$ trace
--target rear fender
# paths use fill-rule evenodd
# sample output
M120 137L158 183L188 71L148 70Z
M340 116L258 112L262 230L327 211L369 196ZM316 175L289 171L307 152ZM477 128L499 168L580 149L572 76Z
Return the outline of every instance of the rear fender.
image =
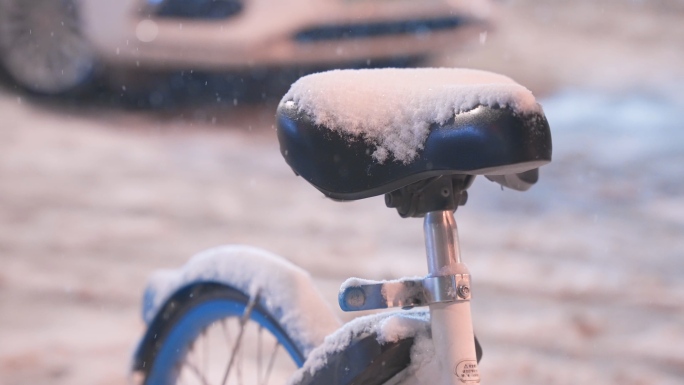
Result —
M157 341L159 327L174 314L182 302L205 290L210 290L218 285L230 287L247 296L259 295L259 304L285 331L305 357L316 347L323 343L326 336L338 329L341 324L330 307L317 290L309 274L305 271L279 256L256 248L239 245L230 245L207 250L194 256L183 266L177 269L156 271L150 278L143 299L143 317L148 327L134 354L133 363L134 371L144 367Z

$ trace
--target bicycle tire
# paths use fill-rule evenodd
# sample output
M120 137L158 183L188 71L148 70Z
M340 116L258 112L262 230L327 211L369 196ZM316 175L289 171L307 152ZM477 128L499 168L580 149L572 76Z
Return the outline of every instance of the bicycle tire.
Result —
M144 385L169 385L177 383L183 377L186 366L202 384L211 384L207 377L211 374L219 381L212 382L221 384L221 375L226 373L219 368L219 377L207 368L206 372L200 374L196 364L190 365L188 355L194 352L195 344L215 327L220 323L225 337L226 322L238 322L246 311L251 312L249 319L242 330L249 330L248 323L259 328L258 342L261 347L263 331L267 331L276 341L276 349L282 345L287 359L291 360L290 366L292 373L303 364L305 358L295 342L273 316L256 300L250 309L250 297L239 290L223 284L213 283L199 283L180 290L179 294L170 299L151 324L149 328L155 328L156 341L153 348L148 354L145 360L148 364L142 370ZM235 360L231 358L224 358L224 365ZM262 383L259 379L260 374L258 369L256 375L257 382ZM241 333L239 329L235 340L240 340ZM241 346L236 355L247 349ZM218 340L215 338L204 344ZM229 354L236 351L228 349ZM241 375L238 368L237 376ZM237 379L233 376L227 379Z

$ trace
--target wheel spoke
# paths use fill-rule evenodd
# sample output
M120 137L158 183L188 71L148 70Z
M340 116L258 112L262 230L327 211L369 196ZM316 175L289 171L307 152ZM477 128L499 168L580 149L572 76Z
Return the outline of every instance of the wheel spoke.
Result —
M229 325L227 325L227 319L223 319L221 320L222 328L225 340L227 345L230 345L230 342L232 338L232 334L231 336Z
M237 352L236 365L236 372L238 383L238 385L242 385L244 383L243 380L243 371L244 353L244 349L238 348Z
M257 339L257 355L256 359L257 363L257 369L256 374L257 384L261 384L261 381L260 381L262 373L261 374L262 352L262 335L263 327L259 324Z
M205 328L202 332L201 336L203 345L202 364L201 362L202 368L202 373L208 373L209 363L208 356L209 358L209 349L210 347L207 340L208 340L207 335L208 328Z
M258 301L259 297L259 292L250 299L250 300L240 320L240 329L234 345L232 351L230 359L221 382L221 385L225 385L231 370L234 363L241 344L242 337L244 334L245 326L246 322L250 319L252 312Z
M195 374L197 378L201 381L203 385L209 385L209 383L205 377L202 371L199 370L196 365L191 362L187 360L184 363L190 370L191 373Z
M273 352L271 355L267 369L267 372L265 373L264 380L261 384L264 385L268 384L268 381L274 365L277 354L281 345L279 341L277 339L274 347Z
M179 377L186 372L182 370L185 366L190 367L194 366L196 352L195 348L199 343L199 339L194 339L190 344L181 364L179 368Z

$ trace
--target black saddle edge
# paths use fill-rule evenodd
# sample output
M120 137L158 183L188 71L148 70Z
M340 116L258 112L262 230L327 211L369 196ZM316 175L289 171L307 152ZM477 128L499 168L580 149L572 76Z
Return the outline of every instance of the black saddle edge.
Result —
M313 123L312 117L295 105L281 102L277 111L277 129L280 145L281 154L296 174L304 178L327 197L339 201L347 201L363 199L388 193L413 183L432 177L454 175L477 175L490 176L489 179L502 185L520 191L525 191L538 180L533 178L524 178L521 174L530 174L536 173L538 179L538 171L533 171L551 162L551 142L548 124L543 112L524 114L515 111L508 107L479 105L469 110L457 113L451 121L441 125L432 123L426 143L435 132L455 122L459 118L475 111L482 111L489 113L496 111L505 111L511 116L521 119L534 121L541 129L540 135L544 137L543 144L534 150L538 152L531 160L517 162L511 165L500 165L489 167L473 168L460 170L439 168L415 172L385 184L356 191L334 191L313 179L310 175L306 175L310 166L303 166L302 161L289 152L287 144L290 139L284 134L285 128L295 122L303 121L313 130L318 130L325 136L340 139L351 146L364 140L339 133ZM398 163L395 161L389 161L385 163ZM518 183L520 179L526 180L522 183ZM365 156L372 160L367 152ZM529 181L533 183L524 183Z
M491 177L491 180L504 186L520 191L526 191L531 185L523 189L515 187L510 183L502 182L507 179L498 177L501 176L515 175L536 169L549 163L549 161L532 161L519 164L520 167L511 168L509 173L505 174L490 174L488 168L483 169L463 171L459 170L436 170L421 172L404 178L380 187L356 193L344 193L342 194L329 191L310 182L315 187L327 197L337 201L347 201L358 200L381 195L391 192L416 182L434 177L456 175L481 175Z

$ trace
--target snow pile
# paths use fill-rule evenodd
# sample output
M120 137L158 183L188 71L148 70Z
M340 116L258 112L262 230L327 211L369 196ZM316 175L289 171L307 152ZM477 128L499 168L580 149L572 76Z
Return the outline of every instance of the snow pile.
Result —
M143 310L143 318L149 324L164 303L180 288L194 282L217 282L229 285L253 296L258 292L260 296L260 302L283 327L306 356L312 349L323 342L324 338L341 325L326 302L315 288L309 274L305 271L276 255L257 248L239 245L213 248L196 255L180 269L156 271L151 277L146 288Z
M387 312L360 317L349 322L333 334L325 338L324 343L312 351L303 366L289 379L288 384L295 384L301 381L306 373L313 374L324 367L327 363L327 357L348 348L353 341L357 337L374 333L380 343L396 342L402 339L414 337L414 343L411 350L411 363L407 371L403 374L404 378L403 383L440 383L438 376L443 372L434 365L439 365L434 358L434 349L430 334L430 326L429 313L427 309Z
M391 157L406 164L416 157L429 133L430 124L444 124L459 113L471 110L479 106L508 107L522 114L541 111L531 92L508 77L484 71L466 69L432 68L416 69L385 69L337 70L314 74L298 79L282 99L281 103L291 103L312 117L315 123L350 136L355 140L363 139L377 146L372 156L381 164Z

